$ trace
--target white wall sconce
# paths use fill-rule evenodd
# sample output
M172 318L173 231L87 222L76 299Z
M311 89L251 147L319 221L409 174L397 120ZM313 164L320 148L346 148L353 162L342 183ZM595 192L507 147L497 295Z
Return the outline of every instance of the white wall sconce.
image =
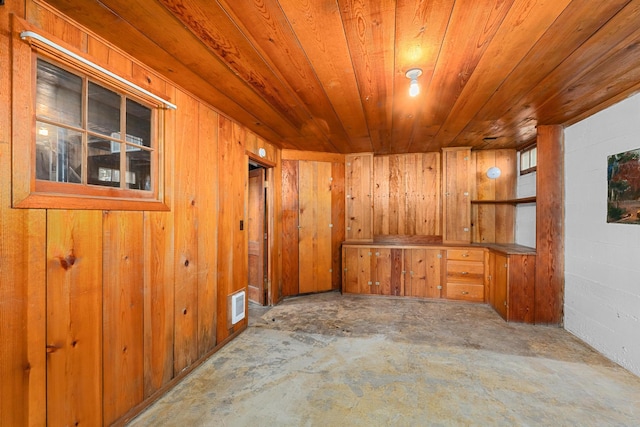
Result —
M486 174L489 179L497 179L501 174L501 169L495 166L494 167L490 167L487 171Z
M420 88L417 79L422 73L422 70L418 68L412 68L407 71L405 76L411 80L409 88L409 96L414 97L418 95L420 91Z

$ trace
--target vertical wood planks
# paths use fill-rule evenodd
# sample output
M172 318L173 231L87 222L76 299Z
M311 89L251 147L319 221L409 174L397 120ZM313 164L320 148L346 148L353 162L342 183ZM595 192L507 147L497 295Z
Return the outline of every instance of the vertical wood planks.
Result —
M91 236L94 231L101 229L102 215L101 211L77 211L49 210L47 217L47 349L47 418L63 425L76 425L81 424L102 425L102 298L102 235Z
M470 172L471 156L469 147L443 149L443 206L442 210L443 222L443 243L469 243L471 239L470 196Z
M199 158L198 147L198 104L196 100L178 90L176 100L182 112L176 116L175 143L175 181L174 208L176 225L175 230L175 249L173 262L175 267L175 301L174 305L175 315L174 372L177 374L198 359L197 342L198 302L198 260L197 205L199 201L196 196L196 189L198 174L197 162L194 165L194 157Z
M298 170L299 162L295 160L282 160L282 225L283 229L282 236L282 270L283 296L298 295L299 271L298 226L299 207L298 196L299 192L298 185Z
M440 153L418 153L412 154L374 156L374 235L441 235L440 218L440 196L441 192L440 179Z
M165 203L172 209L168 212L145 212L144 219L145 264L144 287L144 396L149 397L174 377L174 339L175 317L174 307L175 297L175 265L174 261L175 241L175 208L174 201L175 179L175 144L164 144L164 161ZM173 141L175 137L176 111L167 111L165 117L165 140Z
M332 246L331 250L332 256L332 289L340 289L341 285L341 249L341 244L345 239L345 225L344 221L345 215L345 187L344 183L345 173L345 166L343 162L333 162L332 165L331 175L332 179L331 183L331 238Z
M537 145L538 149L537 182L536 250L537 248L535 302L535 324L558 324L562 322L563 311L564 281L564 154L564 132L561 125L540 125L538 129Z
M143 294L143 214L139 212L104 212L103 217L103 328L104 424L111 424L134 406L142 401L144 396L143 385Z
M217 269L218 255L217 251L218 231L217 225L218 219L218 188L217 184L218 164L218 113L200 103L198 121L199 128L198 149L198 173L196 190L197 228L197 317L197 336L198 358L202 357L215 347L217 340Z
M345 181L346 203L345 207L346 215L345 221L346 229L346 240L353 241L373 241L373 187L372 183L373 177L373 153L359 153L345 156Z

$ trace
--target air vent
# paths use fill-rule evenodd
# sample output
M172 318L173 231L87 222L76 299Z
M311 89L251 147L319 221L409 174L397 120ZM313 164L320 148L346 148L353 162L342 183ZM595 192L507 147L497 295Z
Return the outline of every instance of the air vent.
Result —
M241 291L231 296L231 315L232 313L231 320L232 324L235 324L245 318L245 292Z

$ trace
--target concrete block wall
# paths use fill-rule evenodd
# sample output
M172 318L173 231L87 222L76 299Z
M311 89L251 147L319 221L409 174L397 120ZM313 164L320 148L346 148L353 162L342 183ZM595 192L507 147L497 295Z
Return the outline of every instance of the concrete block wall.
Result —
M607 210L607 156L634 149L640 148L640 95L636 95L578 123L565 129L565 281L564 328L630 371L640 376L640 225L610 224L606 222Z

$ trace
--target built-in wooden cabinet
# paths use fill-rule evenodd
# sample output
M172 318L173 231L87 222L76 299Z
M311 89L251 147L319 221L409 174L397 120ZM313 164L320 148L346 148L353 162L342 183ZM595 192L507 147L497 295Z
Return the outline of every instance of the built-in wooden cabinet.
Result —
M485 298L484 292L485 262L485 249L473 249L463 248L461 249L447 249L446 254L446 299L452 299L479 302L483 302Z
M343 292L348 293L389 295L428 298L443 298L479 302L484 302L485 255L486 250L482 248L468 248L457 246L454 250L441 245L364 245L360 243L344 243L343 248Z
M489 302L506 321L530 323L534 323L534 307L535 265L536 257L534 249L521 249L516 254L503 249L493 249L489 251L490 287Z
M442 209L443 221L442 221L443 243L471 243L471 212L470 195L472 178L471 157L471 150L467 147L460 148L444 148L442 152L442 162L443 204Z
M404 260L404 295L407 296L433 298L440 298L443 287L442 284L442 250L429 248L413 248L403 250Z
M400 272L397 266L401 259L401 250L397 249L360 246L343 247L343 292L348 293L385 295L401 295Z
M350 154L345 156L345 229L346 240L351 241L373 241L373 153L360 153L356 154Z

